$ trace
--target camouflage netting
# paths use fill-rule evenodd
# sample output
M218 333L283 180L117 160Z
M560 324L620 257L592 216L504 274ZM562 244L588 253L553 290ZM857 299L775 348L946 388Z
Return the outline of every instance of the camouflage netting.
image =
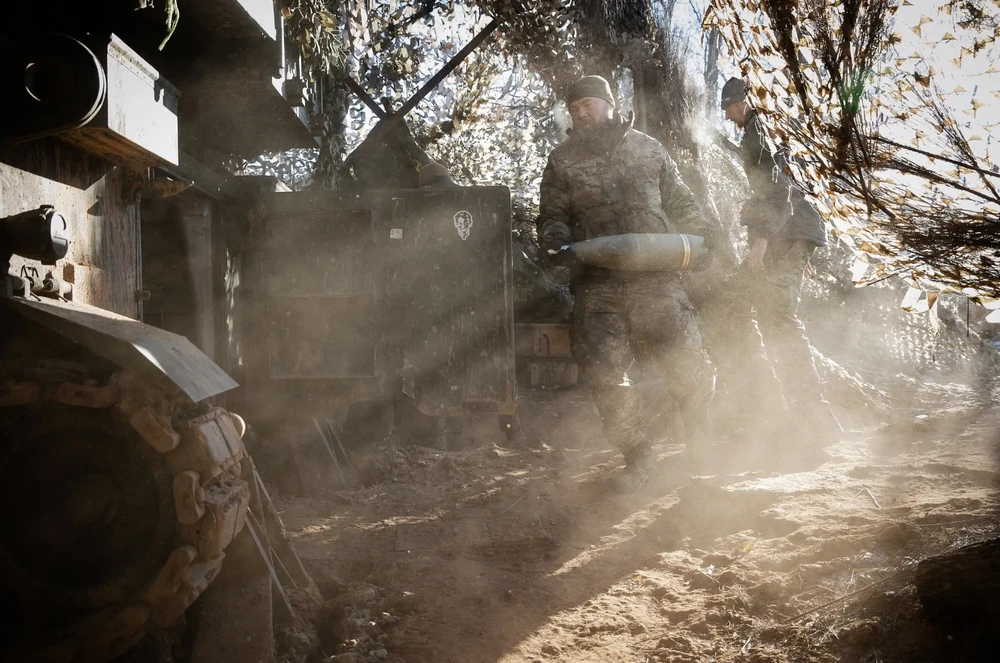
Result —
M180 11L176 0L161 0L160 4L161 8L164 13L165 32L165 36L159 46L159 50L163 50L176 28L180 19ZM157 4L156 0L135 0L136 4L136 10L154 8Z
M982 386L1000 367L997 351L966 320L967 297L959 295L920 300L909 313L899 306L909 288L900 278L888 278L868 288L854 288L851 271L859 244L840 234L837 242L814 259L816 270L804 288L802 313L817 351L820 368L834 398L872 407L884 413L911 407L939 384L955 381ZM575 3L570 10L558 2L561 20L570 21L577 41L596 44L588 53L604 60L605 69L588 67L586 62L568 63L557 56L573 41L562 40L533 14L514 9L522 19L507 36L511 43L519 39L541 66L561 72L605 71L618 66L630 68L645 94L645 130L665 143L680 162L683 175L709 213L716 214L727 237L712 269L689 280L693 297L704 304L730 278L746 248L745 233L737 222L739 205L749 194L737 155L718 144L698 143L692 130L704 102L692 89L684 62L686 55L680 37L670 30L670 21L653 21L650 2L597 0ZM853 65L858 67L875 58L876 41L886 33L875 21L860 26ZM724 325L726 312L714 312L703 306L703 326ZM932 235L909 232L898 249L914 248L920 239L923 246ZM968 14L971 3L948 3ZM922 218L927 218L934 205L921 204ZM886 3L874 2L868 11L883 11ZM883 277L891 271L883 266L871 271ZM989 263L984 263L980 278L988 278ZM912 266L912 254L898 260ZM841 118L846 126L853 120Z
M715 100L702 97L690 76L687 45L695 35L678 35L670 19L676 0L541 0L537 2L486 0L411 3L346 1L286 0L296 19L307 10L328 11L298 24L304 49L316 44L316 36L329 40L329 17L335 17L346 49L354 55L347 68L375 99L397 106L469 39L453 27L461 19L481 28L493 15L502 19L499 31L407 118L412 132L425 152L446 164L461 184L502 183L514 190L514 239L529 258L546 268L546 291L554 288L566 297L565 271L547 266L537 251L534 234L538 181L545 156L561 137L561 128L552 119L556 98L581 73L603 73L637 114L638 127L662 141L675 156L683 176L709 214L718 217L726 236L712 269L689 280L693 298L704 305L732 276L746 250L745 233L737 223L739 206L748 194L738 155L722 142L704 142L715 130L702 117L703 107L715 108ZM845 220L846 207L839 210L838 243L815 259L817 270L806 286L802 311L820 357L821 369L839 397L887 410L903 407L907 396L936 382L957 379L976 382L982 372L996 371L996 352L971 329L965 329L964 297L921 297L909 303L915 314L899 309L908 287L897 278L887 278L896 264L909 266L927 251L903 255L904 246L849 224L864 226L864 214ZM824 162L848 167L848 175L833 182L844 193L857 192L873 181L852 151L852 127L872 128L863 122L871 95L846 83L871 81L866 65L877 60L875 50L891 31L871 18L888 4L875 1L835 3L815 17L812 35L819 40L839 23L828 18L837 12L860 12L862 38L855 43L839 42L814 49L813 66L836 70L845 83L838 89L812 89L810 74L762 68L749 78L780 138L799 138L808 127L789 115L786 123L773 102L775 81L786 81L792 101L808 94L841 95L844 104L829 103L831 122L808 147L831 152ZM782 58L790 25L766 19L790 3L712 0L717 39L751 51L747 66ZM323 116L332 129L320 167L321 180L330 187L344 175L336 170L353 132L361 136L373 120L341 87ZM867 252L867 279L880 281L872 288L854 289L858 251ZM515 74L499 96L487 84L506 68ZM748 13L759 18L752 30L741 32L727 21ZM725 312L707 312L703 325L725 324ZM948 2L962 16L974 10L975 1ZM973 158L954 153L963 142L946 142L944 149L957 159ZM971 172L987 193L989 176ZM914 247L919 228L902 241ZM823 3L809 1L795 6L818 9ZM429 29L435 36L431 42L417 38ZM821 169L799 171L818 177ZM925 233L920 241L938 241Z
M1000 48L1000 4L986 0L954 0L930 3L889 0L713 0L705 22L720 31L749 84L749 95L769 130L797 159L790 162L792 175L808 188L822 213L856 254L855 278L879 279L895 272L906 276L916 289L948 290L982 297L984 304L1000 297L1000 258L994 242L1000 227L1000 173L990 150L997 119L989 109L999 95L996 63Z
M819 368L827 382L833 384L831 397L845 404L863 404L885 414L905 414L937 400L933 395L939 391L953 391L955 384L965 385L970 404L986 404L990 397L988 390L1000 370L1000 354L966 317L968 301L963 295L943 296L931 311L921 313L907 312L898 305L907 286L897 279L864 288L836 282L821 262L816 276L808 280L803 299L802 314L819 357ZM827 258L834 258L843 275L852 257L847 248L830 249Z
M942 295L928 311L909 312L899 306L909 286L896 276L860 289L852 282L850 268L855 256L849 248L834 240L813 258L813 273L804 281L801 314L814 347L819 371L827 386L828 396L840 407L858 411L868 410L878 420L905 418L929 402L941 401L940 394L954 394L954 383L962 384L970 404L989 402L996 375L1000 375L1000 354L984 335L983 310L961 295ZM727 325L730 312L713 310L709 304L715 290L726 287L747 247L745 232L737 222L739 206L750 193L737 154L716 144L704 148L702 159L712 197L727 239L710 271L689 279L689 289L702 310L702 325L711 341L713 327ZM724 389L725 374L720 375L720 384Z

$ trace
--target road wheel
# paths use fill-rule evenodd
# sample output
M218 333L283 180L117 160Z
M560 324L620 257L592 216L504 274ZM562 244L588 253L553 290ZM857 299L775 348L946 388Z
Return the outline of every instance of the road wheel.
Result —
M130 373L80 363L35 361L0 364L0 580L11 604L22 608L0 626L0 661L108 661L132 647L149 627L171 625L204 590L219 571L226 547L244 524L250 489L239 477L244 450L234 419L224 410L190 402L183 394L156 387Z

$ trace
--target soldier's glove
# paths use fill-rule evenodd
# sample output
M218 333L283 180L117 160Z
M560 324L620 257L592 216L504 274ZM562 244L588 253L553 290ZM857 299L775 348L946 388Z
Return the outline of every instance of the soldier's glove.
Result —
M555 222L547 225L539 241L540 247L545 255L554 263L558 265L567 265L571 260L571 252L564 248L573 242L572 233L567 224L563 222Z
M707 236L703 236L703 246L706 250L705 254L696 263L692 271L695 272L704 272L709 270L714 260L716 249L716 244L713 238Z
M539 244L543 251L558 250L563 246L573 243L572 233L566 223L562 222L556 222L547 224L539 240Z
M557 249L550 249L546 250L546 256L551 263L558 266L567 267L571 267L576 264L577 260L575 255L568 245L563 245Z

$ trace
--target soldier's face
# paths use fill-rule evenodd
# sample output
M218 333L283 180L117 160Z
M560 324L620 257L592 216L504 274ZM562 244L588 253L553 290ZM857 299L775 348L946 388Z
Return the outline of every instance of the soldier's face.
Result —
M584 97L573 102L568 106L573 122L574 130L587 131L595 129L606 123L611 117L611 106L606 100L594 97Z
M728 105L725 110L725 119L732 121L741 128L745 127L747 116L748 104L744 101L738 101Z

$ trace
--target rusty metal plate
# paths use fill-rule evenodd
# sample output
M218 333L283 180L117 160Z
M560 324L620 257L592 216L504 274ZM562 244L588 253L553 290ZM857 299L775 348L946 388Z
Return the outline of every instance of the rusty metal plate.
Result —
M101 309L77 303L61 302L37 302L14 298L5 300L6 304L26 317L85 347L92 352L161 386L178 388L195 403L238 387L233 379L186 338Z

